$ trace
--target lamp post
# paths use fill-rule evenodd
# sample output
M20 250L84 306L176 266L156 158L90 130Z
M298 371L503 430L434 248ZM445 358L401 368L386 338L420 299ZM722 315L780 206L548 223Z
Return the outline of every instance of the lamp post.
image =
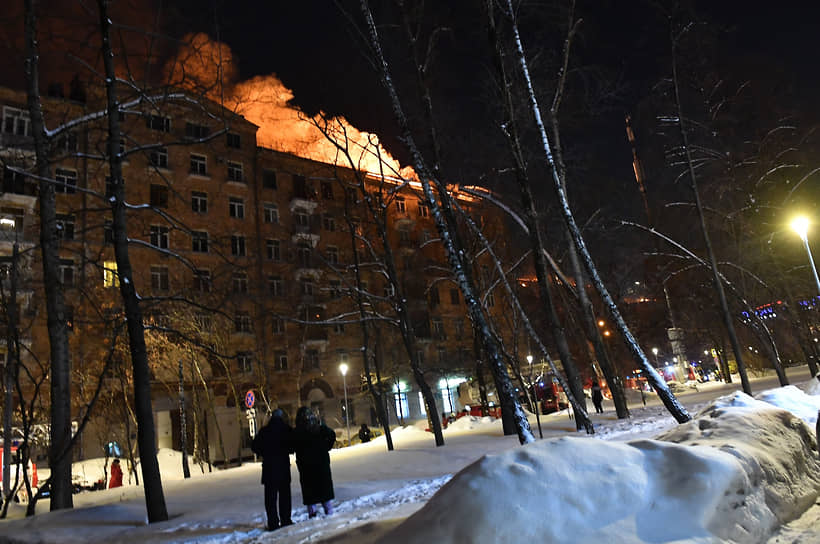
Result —
M348 365L345 363L340 364L339 369L343 377L344 394L345 408L345 418L347 433L347 437L348 447L350 444L350 436L349 413L348 398L347 393L346 380L346 376L348 369Z
M813 259L808 241L807 232L808 234L809 220L805 216L796 217L791 224L792 228L796 231L804 243L817 288L819 294L820 292L820 277L818 277L818 273Z
M656 367L658 367L658 354L659 350L657 347L653 347L652 350L651 350L654 356L656 363Z

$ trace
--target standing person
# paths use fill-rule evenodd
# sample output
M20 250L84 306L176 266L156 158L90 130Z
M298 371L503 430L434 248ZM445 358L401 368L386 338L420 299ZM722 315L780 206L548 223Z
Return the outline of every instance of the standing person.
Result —
M267 530L271 531L292 524L291 515L292 506L291 497L291 479L289 454L293 451L291 441L292 430L286 421L287 417L283 410L277 408L273 412L269 421L256 435L252 443L252 451L262 457L262 475L261 482L264 486L264 493L267 522ZM277 497L278 499L278 516L277 513Z
M335 432L319 421L316 415L307 407L303 406L298 410L293 433L293 446L295 453L303 499L303 503L307 506L309 518L317 516L316 505L321 503L326 515L331 515L333 511L332 502L334 494L330 465L329 450L333 447L336 437Z
M366 424L367 423L362 423L361 427L358 433L358 435L362 443L366 443L370 441L372 437L371 431Z
M597 414L598 413L603 413L602 403L603 399L603 396L601 387L597 380L593 382L591 393L591 397Z
M109 489L123 486L123 473L121 468L119 459L115 459L111 465L111 476L109 482Z

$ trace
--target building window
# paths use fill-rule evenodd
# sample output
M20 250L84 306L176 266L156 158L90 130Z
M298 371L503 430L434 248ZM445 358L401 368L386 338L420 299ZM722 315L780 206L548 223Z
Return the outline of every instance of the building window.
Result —
M279 297L283 296L284 292L283 281L281 277L275 276L269 276L268 281L269 291L271 295Z
M288 368L288 360L287 353L283 351L277 351L274 356L274 369L278 371L286 371Z
M57 235L62 240L74 240L75 234L75 216L68 214L57 214ZM15 216L15 225L19 231L22 224L22 218L18 221Z
M285 334L285 321L281 318L275 316L272 320L272 334Z
M433 306L440 304L440 300L437 286L434 286L430 287L430 304Z
M319 351L311 349L305 351L305 361L304 368L308 370L319 370L320 366Z
M3 133L18 136L31 136L31 131L30 121L28 111L10 107L3 107Z
M212 283L211 280L211 275L209 270L202 269L198 269L194 271L194 289L199 292L204 293L210 292Z
M450 291L450 298L451 304L456 305L460 303L459 289L455 288L451 288Z
M151 150L149 154L149 164L154 167L167 169L169 164L167 148L163 147L159 147Z
M433 318L432 321L433 334L436 339L445 339L446 337L443 323L441 318Z
M389 299L395 297L395 288L393 284L389 283L384 286L384 297Z
M207 194L203 192L192 191L191 195L191 203L192 211L198 213L202 214L207 213L208 209L208 205Z
M344 323L334 323L333 328L334 335L335 334L340 334L338 335L344 334L345 330L345 326Z
M152 289L165 291L169 289L169 283L168 268L164 266L151 266L150 270L151 274L151 283Z
M421 217L428 217L429 215L429 209L426 203L422 201L419 201L418 205L419 215Z
M494 307L495 303L494 299L494 295L492 291L491 291L487 294L486 299L486 307L490 308Z
M168 187L163 185L152 184L150 187L150 205L155 207L166 208L168 207L169 194Z
M161 249L169 249L169 228L164 226L152 225L150 228L150 244Z
M328 231L331 232L335 231L335 218L328 214L323 215L323 228Z
M406 203L404 197L400 196L396 196L396 208L398 213L402 214L406 214Z
M171 126L171 122L170 118L158 115L146 115L146 123L148 128L153 130L157 130L163 132L170 132Z
M113 224L111 220L105 220L103 228L103 242L106 244L114 244L114 239Z
M198 331L203 332L208 332L212 331L213 327L213 322L210 314L199 313L194 316L194 325Z
M276 204L270 203L263 203L263 219L265 223L274 224L279 223L279 219L278 208Z
M248 352L238 352L237 357L238 373L251 373L253 369L252 360L252 355Z
M234 319L235 329L236 333L251 333L251 322L250 315L246 312L237 312Z
M119 281L117 271L117 265L115 261L103 261L103 284L105 288L112 287L119 287Z
M459 318L454 321L454 328L456 336L460 338L464 337L465 324L464 319Z
M61 259L59 267L60 281L64 287L74 287L74 261L69 259Z
M54 152L69 153L75 153L78 149L78 140L77 135L73 132L69 132L59 136L55 142L54 147Z
M409 244L411 239L410 234L410 230L406 225L402 225L398 230L399 238L399 242L403 244Z
M420 238L420 242L423 244L430 241L431 239L431 235L429 230L425 229L421 231Z
M244 219L244 199L237 197L229 197L229 215L231 218Z
M321 181L321 188L322 198L327 200L331 200L334 198L333 193L333 187L331 181Z
M209 249L209 236L207 232L201 231L192 231L192 251L200 253L208 253Z
M281 245L279 240L270 240L266 240L266 252L268 260L279 261L281 260Z
M309 227L309 216L306 210L302 208L296 208L294 211L294 220L296 225L302 227Z
M326 250L326 255L327 261L331 264L339 264L339 250L335 247L329 246Z
M268 169L264 169L262 174L263 188L268 189L277 190L277 181L276 172Z
M346 196L350 203L351 204L356 204L358 201L358 192L356 188L354 187L348 187L346 190Z
M210 129L206 126L201 125L189 122L186 122L185 133L186 138L191 139L203 139L208 137L210 133Z
M229 132L226 136L226 143L227 147L237 149L241 148L241 139L239 134Z
M311 268L311 247L305 244L300 244L297 248L297 259L300 266L306 268Z
M311 279L304 277L300 279L301 294L307 296L312 296L314 292L314 285Z
M239 162L227 161L227 179L231 181L244 182L243 169L243 164Z
M240 235L231 235L231 252L233 256L246 256L246 252L245 237Z
M57 168L55 171L55 193L63 193L72 194L76 192L77 182L77 172L72 170Z
M233 293L247 293L248 289L248 277L246 272L234 272L232 279Z
M203 176L207 176L207 160L206 156L197 154L190 154L190 162L189 173L195 175Z
M341 295L341 280L331 280L329 283L329 294L332 299L338 299Z

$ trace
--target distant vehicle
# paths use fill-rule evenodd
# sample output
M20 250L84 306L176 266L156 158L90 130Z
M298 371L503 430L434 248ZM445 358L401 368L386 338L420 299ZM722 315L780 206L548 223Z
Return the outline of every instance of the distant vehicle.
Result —
M542 414L549 414L568 408L567 398L562 389L555 379L547 378L533 385L535 392Z
M20 461L17 446L11 446L11 458L10 473L11 485L18 485L16 500L21 503L27 503L28 497L20 469ZM27 475L32 489L32 495L36 494L38 484L37 465L28 459ZM0 443L0 486L2 486L3 475L2 472L4 450Z

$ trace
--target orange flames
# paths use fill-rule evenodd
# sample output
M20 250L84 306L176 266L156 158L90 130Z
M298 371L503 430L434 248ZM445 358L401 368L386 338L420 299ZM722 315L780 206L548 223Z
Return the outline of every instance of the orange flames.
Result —
M257 142L261 146L330 164L349 166L351 160L355 168L377 174L408 179L417 179L411 167L403 168L381 145L376 135L358 130L342 117L330 117L321 113L311 118L290 103L295 95L274 75L258 76L246 81L235 82L237 72L234 58L228 46L211 40L203 34L189 36L174 62L166 67L167 80L174 84L204 91L210 99L223 104L258 126Z

